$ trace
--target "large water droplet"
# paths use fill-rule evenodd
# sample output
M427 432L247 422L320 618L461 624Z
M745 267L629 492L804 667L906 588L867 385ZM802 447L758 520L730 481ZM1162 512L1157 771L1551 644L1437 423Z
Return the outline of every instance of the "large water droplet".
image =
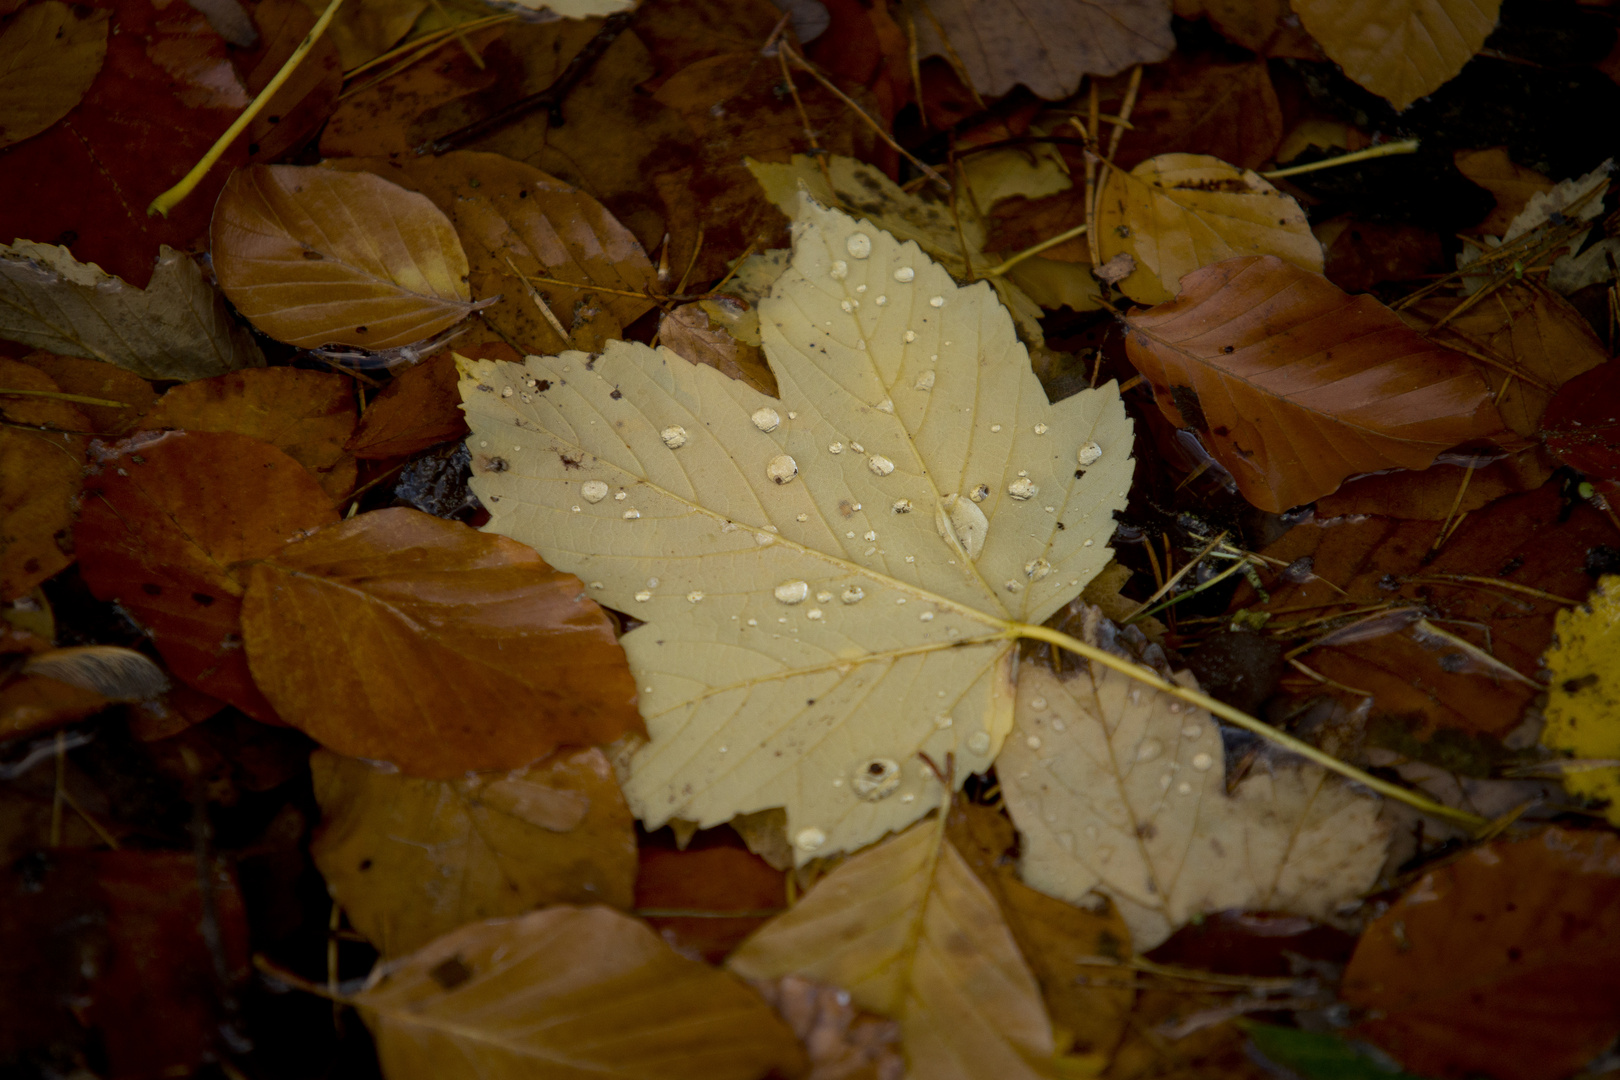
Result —
M775 587L774 592L775 598L782 603L791 605L800 603L806 599L809 593L809 587L806 581L799 580L785 582Z
M779 414L773 409L769 407L762 407L752 414L751 419L755 426L763 432L772 432L780 425L781 419Z
M901 267L894 271L893 276L896 281L904 283L913 281L915 277L915 270L910 267Z
M806 612L806 617L811 620L818 621L822 619L824 613L819 609L813 608Z
M864 598L865 594L863 589L858 586L849 586L842 592L841 599L844 604L853 604L858 602Z
M921 373L914 384L914 389L922 391L929 391L934 387L936 379L936 374L932 369Z
M902 498L894 503L891 508L893 513L900 514L910 513L913 508L911 500Z
M686 444L688 437L686 430L681 425L673 425L663 429L659 435L669 449L676 449Z
M846 244L846 249L853 259L866 259L871 255L872 243L870 238L866 233L857 232L848 237Z
M943 296L933 296L929 302L930 306L937 308L943 307L945 302Z
M1191 763L1193 768L1198 771L1207 771L1212 767L1214 760L1210 754L1201 752L1194 756Z
M783 454L771 458L767 464L766 469L767 476L775 483L779 485L787 484L795 479L798 474L798 469L795 459L789 455Z
M841 454L844 450L844 444L841 442L834 442L828 446L828 451L832 454Z
M700 590L695 590L687 594L688 601L695 604L703 600L705 594Z
M967 741L967 747L969 751L977 755L983 755L989 750L991 739L987 732L977 731Z
M639 519L641 515L639 510L632 508L624 511L623 516L624 520L635 520Z
M1043 697L1038 696L1031 699L1030 704L1031 708L1036 711L1044 710L1047 706L1047 700Z
M834 280L842 280L846 278L848 273L848 266L846 262L842 260L836 260L831 265L829 273Z
M591 480L581 484L581 496L592 504L599 503L609 494L609 487L605 482L598 480Z
M1102 447L1094 441L1090 441L1080 447L1077 453L1077 462L1083 468L1088 468L1101 458L1103 451Z
M1163 744L1156 739L1150 738L1143 741L1138 747L1136 754L1136 761L1141 762L1150 761L1158 757L1163 751Z
M635 595L635 599L640 602L646 602L650 600L653 594L647 590L640 590Z
M1036 558L1027 563L1024 568L1026 576L1033 580L1042 580L1052 572L1052 565L1045 558Z
M892 794L899 788L901 781L901 771L898 762L888 758L872 758L856 769L851 784L852 791L860 798L867 801L877 801Z
M811 853L817 850L826 843L826 835L820 828L809 827L799 831L795 837L795 846L804 852Z
M1008 485L1007 492L1009 496L1018 501L1026 501L1034 497L1039 491L1039 487L1026 477L1019 477Z
M872 455L868 461L869 469L877 476L887 476L894 472L895 466L892 461L881 455Z

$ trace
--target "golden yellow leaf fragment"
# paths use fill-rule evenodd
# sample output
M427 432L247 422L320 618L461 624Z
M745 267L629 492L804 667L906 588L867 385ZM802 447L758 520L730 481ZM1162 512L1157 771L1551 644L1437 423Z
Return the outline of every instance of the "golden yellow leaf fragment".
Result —
M83 18L59 0L48 0L22 10L0 34L0 147L12 145L48 129L79 103L100 70L106 56L110 10L83 9Z
M627 909L632 905L637 859L633 822L607 759L599 749L565 751L527 769L441 781L415 779L364 761L318 749L311 757L315 793L323 812L323 823L310 852L334 897L357 928L389 958L405 954L460 926L487 918L519 914L548 903L596 903Z
M754 1080L775 1070L788 1077L801 1073L804 1058L795 1037L764 1001L731 975L678 955L642 923L608 908L557 906L516 918L489 920L453 931L411 955L381 968L370 987L352 999L374 1036L383 1073L392 1080L556 1080Z
M936 1080L1020 1080L1041 1077L1054 1052L1053 1037L1038 987L990 893L944 836L939 822L925 822L841 864L786 913L778 916L742 945L726 963L731 970L751 980L797 975L843 987L860 1007L898 1020L911 1075Z
M1294 10L1309 33L1352 80L1389 101L1398 112L1453 78L1482 46L1495 26L1502 0L1293 0Z
M1136 949L1146 952L1197 915L1232 908L1278 910L1322 919L1372 884L1383 862L1388 835L1378 818L1378 802L1312 765L1253 774L1227 797L1221 737L1209 715L1113 671L1096 667L1063 680L1045 666L1021 671L1014 732L997 762L1007 806L1023 839L1021 870L1025 883L1074 904L1094 889L1111 899L1129 924Z
M1620 767L1612 763L1620 757L1620 617L1620 576L1604 577L1582 607L1561 611L1556 618L1556 641L1543 658L1552 676L1542 742L1551 748L1571 754L1578 761L1592 762L1584 767L1572 763L1562 778L1567 791L1586 798L1609 800L1605 812L1610 822L1620 826Z
M1177 295L1181 278L1203 267L1232 258L1249 255L1274 255L1306 270L1320 273L1324 266L1322 249L1297 202L1255 173L1204 155L1173 153L1148 159L1130 172L1111 170L1099 196L1096 225L1099 259L1104 262L1124 253L1133 257L1137 268L1118 284L1124 293L1137 302L1151 305L1171 300Z
M1114 510L1123 507L1131 473L1131 428L1113 383L1050 404L1004 311L984 282L962 288L913 244L806 199L798 217L793 263L760 306L763 345L781 391L777 399L668 351L616 341L599 358L576 352L514 364L468 361L461 387L470 428L475 490L493 515L488 529L529 544L588 584L589 595L646 623L623 637L651 741L631 758L625 795L649 828L678 817L706 827L782 805L799 860L860 847L914 821L940 801L940 788L919 756L957 755L959 778L988 767L1009 727L1016 658L1011 622L1041 623L1107 564Z

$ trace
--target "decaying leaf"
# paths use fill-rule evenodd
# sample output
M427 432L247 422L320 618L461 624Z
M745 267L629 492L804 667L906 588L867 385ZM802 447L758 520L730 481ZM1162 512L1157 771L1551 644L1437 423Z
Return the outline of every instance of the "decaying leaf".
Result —
M252 122L246 134L251 164L274 161L306 143L322 126L335 105L343 85L342 64L333 37L324 35ZM318 15L297 0L258 0L251 13L259 36L258 47L236 59L248 93L256 95L270 82L313 26Z
M150 383L127 369L106 362L37 351L22 358L22 362L43 372L64 392L123 404L122 408L78 402L74 404L90 424L90 429L102 435L122 435L133 429L144 413L155 402L157 395Z
M1603 214L1603 204L1614 170L1614 159L1610 158L1589 173L1562 181L1545 192L1532 193L1517 216L1509 224L1502 238L1505 243L1552 221L1579 220L1595 221ZM1589 231L1573 238L1563 254L1555 260L1547 277L1547 285L1560 292L1569 293L1593 283L1608 280L1614 276L1614 260L1620 259L1620 237L1607 237L1587 246ZM1459 265L1466 265L1470 252L1466 250L1459 257ZM1571 216L1563 212L1576 203L1581 203Z
M58 354L102 360L128 369L145 378L189 380L264 364L263 356L250 334L231 317L221 296L207 281L192 259L165 246L146 289L138 289L93 265L76 262L65 248L22 241L13 246L0 245L0 336Z
M77 106L100 70L106 54L110 12L90 9L83 18L59 0L47 0L24 9L0 34L0 148L39 134Z
M1104 262L1122 253L1133 256L1137 269L1119 283L1123 293L1142 304L1158 304L1176 297L1182 278L1201 268L1225 260L1252 255L1274 255L1306 270L1320 273L1323 265L1322 249L1297 202L1251 171L1202 155L1177 153L1161 155L1139 165L1133 171L1111 170L1099 196L1096 227L1099 258Z
M148 629L172 672L182 680L261 719L274 717L274 711L256 688L243 655L240 616L244 577L237 563L264 557L305 532L339 519L314 477L280 450L261 441L232 433L170 433L162 436L140 435L116 445L102 458L100 472L89 481L74 538L87 584L99 599L116 600Z
M1620 846L1612 834L1547 828L1523 840L1496 840L1426 874L1366 930L1346 971L1342 991L1346 1001L1371 1011L1354 1032L1392 1053L1407 1069L1424 1076L1484 1075L1503 1080L1554 1080L1571 1075L1620 1035L1620 1020L1613 1007L1620 985Z
M1042 1075L1054 1053L1053 1035L1037 985L991 895L945 837L941 822L920 822L907 831L842 863L795 905L744 943L727 962L729 969L749 979L774 979L794 974L843 988L861 1008L898 1020L911 1075L951 1080L985 1077L1032 1080Z
M342 344L377 350L412 344L451 326L477 308L470 301L467 258L448 219L427 199L374 176L298 166L255 166L234 172L220 196L211 227L213 262L222 290L241 313L271 337L305 348Z
M1554 183L1543 174L1514 163L1505 147L1492 147L1486 149L1454 152L1454 163L1460 172L1472 182L1486 189L1495 197L1497 205L1478 229L1485 234L1500 236L1505 232L1533 195L1549 191Z
M990 0L911 0L905 5L916 24L916 47L922 55L958 56L974 88L981 94L999 96L1021 83L1039 96L1053 101L1073 93L1085 75L1113 75L1135 64L1164 60L1175 45L1170 29L1171 4L1164 0L1018 0L1012 4Z
M1213 455L1231 472L1245 498L1262 509L1277 513L1333 491L1349 475L1394 467L1422 469L1451 446L1502 432L1502 423L1483 380L1464 356L1419 337L1373 297L1350 297L1323 278L1273 256L1235 258L1187 276L1177 300L1129 317L1128 356L1153 386L1158 407L1176 426L1196 429Z
M387 958L401 956L462 925L557 903L600 903L619 908L631 907L637 862L634 826L606 757L598 749L566 751L538 765L508 774L478 775L443 781L413 779L366 762L320 750L311 757L315 793L323 811L323 823L311 846L311 855L350 920Z
M714 301L682 305L662 318L659 330L659 342L692 363L712 366L732 378L741 380L762 393L775 396L778 390L775 379L757 344L750 345L738 340L722 326L712 325L708 307L717 305Z
M1118 905L1137 949L1146 952L1194 917L1228 908L1287 911L1322 919L1373 882L1384 860L1387 830L1378 820L1378 803L1312 765L1255 773L1227 797L1221 738L1209 716L1113 671L1097 668L1065 680L1043 666L1021 670L1015 727L997 764L1007 804L1022 837L1022 879L1047 894L1075 904L1094 888Z
M800 859L859 847L914 820L938 802L941 793L917 755L955 753L961 777L987 767L1009 727L1014 657L1007 620L1040 622L1074 595L1109 559L1107 544L1130 477L1130 428L1113 384L1049 405L1005 314L983 283L961 289L915 246L805 199L792 264L760 309L764 346L782 393L779 401L669 352L616 342L598 359L577 352L515 364L470 363L461 388L472 430L473 488L492 513L491 529L532 543L559 566L575 570L605 603L647 622L623 637L653 742L632 758L626 796L650 828L677 816L709 827L754 810L785 805Z
M1294 9L1307 31L1351 79L1387 100L1399 111L1453 78L1480 48L1496 25L1501 0L1293 0Z
M455 778L468 770L521 769L563 744L607 743L640 727L633 704L635 693L610 621L573 576L557 572L520 544L402 507L367 513L288 546L249 567L242 613L244 647L256 681L284 720L341 754L394 763L407 774L430 778Z
M73 562L72 534L75 502L83 481L83 442L76 436L37 431L6 425L0 427L0 601L9 601L22 596Z
M1243 169L1258 169L1272 158L1284 134L1284 115L1265 60L1221 63L1217 57L1189 56L1176 51L1163 63L1144 67L1129 130L1124 131L1112 163L1127 170L1156 155L1178 153L1209 155ZM1129 82L1122 77L1103 88L1102 110L1118 111ZM1273 0L1236 0L1228 5L1244 12L1257 13Z
M678 955L642 924L609 908L557 906L516 918L491 920L461 928L382 970L380 979L353 1000L372 1031L384 1075L399 1080L420 1076L454 1080L520 1075L544 1080L609 1077L625 1080L754 1080L776 1068L789 1077L802 1071L803 1059L796 1038L761 998L728 974Z
M1547 653L1544 661L1551 674L1543 742L1578 759L1610 762L1620 757L1620 670L1615 662L1620 655L1620 576L1603 578L1582 607L1560 612L1556 624L1557 642ZM1592 799L1607 800L1606 813L1612 823L1620 824L1620 767L1572 765L1563 775L1564 785L1571 793Z

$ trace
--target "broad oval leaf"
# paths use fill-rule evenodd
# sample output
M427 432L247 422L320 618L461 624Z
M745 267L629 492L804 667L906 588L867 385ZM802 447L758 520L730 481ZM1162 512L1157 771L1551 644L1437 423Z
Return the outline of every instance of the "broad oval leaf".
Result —
M763 344L782 392L779 401L665 350L616 342L598 359L575 352L518 365L471 362L461 388L470 423L475 490L492 513L491 529L535 545L551 562L579 573L602 602L647 622L624 637L652 741L632 759L626 796L650 828L676 817L714 826L740 814L785 805L800 858L859 847L920 817L941 795L919 755L956 754L961 776L987 768L1009 726L1015 662L1008 621L1042 622L1108 563L1113 511L1123 507L1131 470L1131 428L1113 384L1050 405L1004 312L984 283L960 289L912 243L804 200L792 264L760 307ZM856 783L875 765L895 782L872 789Z
M1129 172L1111 169L1099 194L1096 227L1100 264L1124 254L1132 256L1137 268L1119 283L1122 292L1141 304L1157 304L1174 298L1183 277L1211 264L1246 255L1275 255L1309 271L1320 272L1324 268L1322 248L1297 202L1252 171L1235 167L1208 155L1173 153L1151 158Z
M0 34L0 147L5 147L40 133L69 113L79 103L100 70L106 55L110 12L91 10L81 17L60 0L46 0L23 10Z
M997 907L994 897L945 837L940 822L925 822L839 865L787 912L771 921L733 954L726 966L749 979L770 979L795 974L845 988L858 1006L899 1021L911 1075L937 1080L1037 1080L1054 1054L1053 1035L1037 985Z
M1228 908L1287 911L1322 918L1372 884L1385 858L1388 831L1378 820L1378 803L1312 765L1252 774L1227 798L1221 736L1208 714L1105 668L1063 679L1047 668L1032 666L1021 672L1014 732L997 764L1007 805L1023 839L1020 869L1024 882L1052 896L1076 904L1093 888L1109 897L1125 917L1136 949L1146 952L1194 917Z
M491 920L467 926L380 970L377 981L353 1000L373 1033L383 1073L392 1080L488 1080L493 1077L523 1077L535 1080L754 1080L768 1074L795 1076L803 1072L803 1055L793 1034L763 1000L729 974L677 954L643 924L608 908L559 906L511 919Z
M470 301L467 258L448 219L426 198L371 175L295 166L255 166L233 173L217 203L210 231L214 266L222 290L241 313L269 336L306 349L339 344L378 350L407 345L439 333L477 308Z
M527 547L409 509L393 508L360 515L279 551L249 568L242 617L245 650L255 679L284 719L328 747L346 755L391 762L409 775L446 779L471 771L525 767L563 744L607 743L640 727L634 706L635 692L609 617L587 598L579 579L551 569Z
M1277 513L1330 493L1350 475L1392 468L1422 469L1452 445L1501 433L1503 426L1483 378L1463 356L1419 336L1370 296L1351 297L1322 277L1270 255L1229 260L1187 276L1177 300L1128 317L1127 355L1152 385L1159 408L1173 424L1196 429L1214 456L1231 472L1243 496L1259 508Z
M1293 8L1308 32L1353 81L1388 100L1397 111L1435 90L1458 74L1484 43L1496 24L1502 0L1292 0Z

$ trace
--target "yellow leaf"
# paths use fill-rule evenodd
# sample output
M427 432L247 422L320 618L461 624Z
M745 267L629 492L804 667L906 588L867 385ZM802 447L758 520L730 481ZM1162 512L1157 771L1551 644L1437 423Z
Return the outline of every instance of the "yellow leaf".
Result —
M364 761L318 749L311 757L315 794L323 809L323 825L311 844L311 855L354 926L386 956L401 956L464 924L496 916L516 915L545 904L598 902L621 908L632 906L637 860L633 823L603 752L593 749L564 752L525 770L445 781L415 779Z
M794 261L760 309L764 349L782 392L777 400L667 351L615 342L597 359L575 352L516 365L469 361L461 387L470 427L475 490L493 515L489 528L537 547L553 565L573 569L601 602L646 622L623 637L652 741L631 759L626 797L650 828L676 817L714 826L741 814L783 805L800 859L861 847L921 817L941 796L917 755L956 753L960 776L987 768L1009 727L1016 660L1009 621L1041 622L1071 598L1108 562L1113 510L1123 507L1131 471L1131 428L1113 383L1049 404L1005 313L984 283L962 288L912 244L806 200L797 223Z
M1159 304L1176 297L1183 276L1223 260L1248 255L1275 255L1311 272L1322 272L1323 252L1298 204L1255 173L1202 154L1163 154L1144 162L1128 173L1111 169L1100 193L1096 223L1099 256L1104 262L1122 253L1133 256L1137 269L1119 283L1123 293L1141 304Z
M1292 0L1293 7L1308 32L1353 81L1388 100L1398 112L1455 76L1482 46L1495 26L1502 0Z
M795 1037L763 1000L727 973L678 955L645 925L608 908L558 906L523 916L475 923L441 937L418 952L380 969L372 985L352 1000L373 1033L382 1070L389 1080L480 1080L522 1077L526 1080L755 1080L775 1069L790 1077L802 1072L803 1057Z
M1559 612L1556 622L1556 640L1543 659L1551 674L1542 743L1587 761L1612 761L1620 758L1620 637L1620 576L1604 577L1582 607ZM1572 768L1564 773L1563 784L1573 794L1595 800L1608 799L1606 814L1610 822L1620 826L1620 767Z
M1378 822L1378 802L1312 765L1255 772L1227 798L1221 738L1209 715L1106 668L1063 679L1046 667L1031 667L1021 671L1015 727L997 764L1008 809L1023 839L1021 873L1028 885L1074 904L1094 889L1110 898L1124 916L1138 951L1152 950L1176 928L1201 914L1232 908L1278 910L1324 919L1342 902L1370 886L1383 863L1388 831Z
M898 1020L912 1076L941 1080L1020 1080L1041 1077L1054 1052L1053 1037L1037 985L991 895L944 836L939 822L922 822L896 837L848 860L819 882L798 904L763 927L730 957L726 966L747 979L771 979L795 974L842 987L860 1007Z
M23 9L0 34L0 149L45 131L72 110L79 103L101 69L107 50L109 11L86 9L82 18L59 0L46 1Z

